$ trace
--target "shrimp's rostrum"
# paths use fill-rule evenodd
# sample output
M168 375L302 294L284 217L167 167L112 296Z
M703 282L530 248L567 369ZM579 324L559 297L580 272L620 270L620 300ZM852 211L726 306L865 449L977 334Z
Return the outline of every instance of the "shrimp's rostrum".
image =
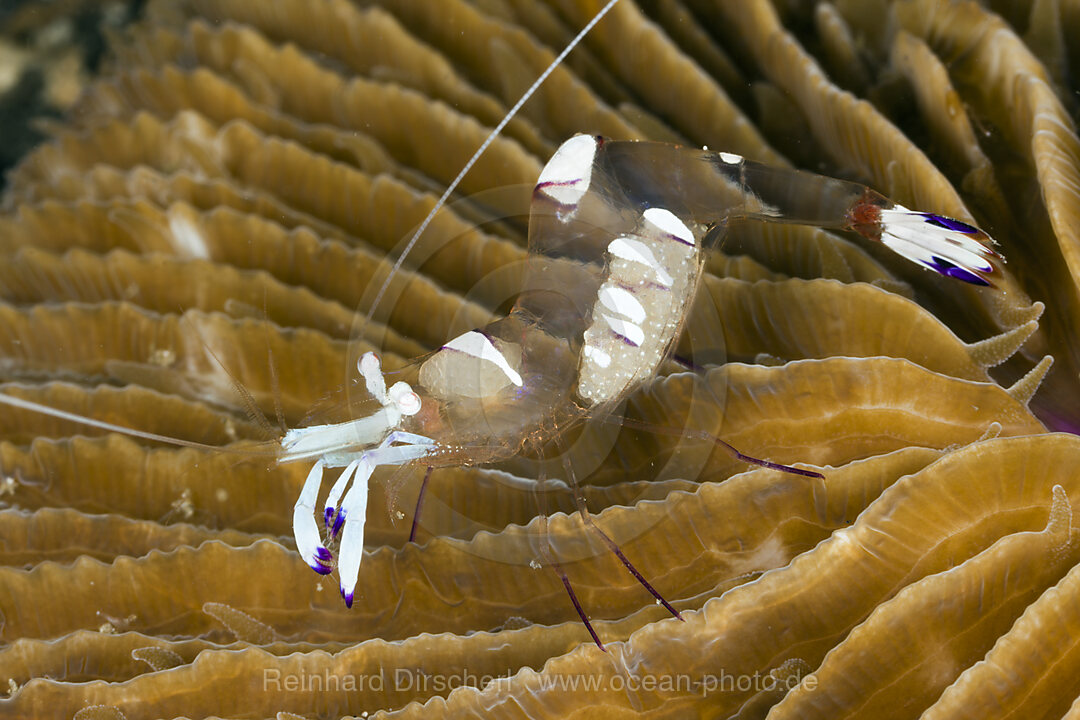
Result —
M521 294L507 317L465 333L384 378L377 356L367 352L357 364L367 392L352 421L289 430L281 441L282 463L316 458L293 512L297 546L304 560L319 573L331 572L334 558L322 540L340 537L338 562L341 594L351 606L362 556L368 480L376 466L421 463L432 467L496 462L514 456L527 446L540 447L578 422L605 415L656 372L683 326L700 281L706 249L722 240L727 224L735 218L852 230L939 274L976 285L993 286L1002 262L981 230L943 216L907 210L860 184L750 162L736 155L652 142L611 141L583 134L565 141L543 170L533 193L529 225L529 264ZM319 512L315 506L325 469L342 467ZM316 515L325 523L325 535L319 531Z

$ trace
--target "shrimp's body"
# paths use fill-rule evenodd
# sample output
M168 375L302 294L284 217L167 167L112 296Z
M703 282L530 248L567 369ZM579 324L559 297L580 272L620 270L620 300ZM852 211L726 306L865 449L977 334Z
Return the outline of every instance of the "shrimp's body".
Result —
M350 420L288 430L280 440L278 463L315 460L293 509L294 536L301 558L319 573L331 573L335 560L323 540L341 535L337 562L341 593L351 607L362 557L369 478L376 467L421 463L430 467L484 464L511 458L529 446L539 449L577 423L606 415L656 373L684 325L702 277L706 249L721 240L729 220L747 219L851 229L940 274L974 284L992 285L1001 261L984 233L964 223L898 206L863 185L751 162L735 155L659 143L615 141L580 134L566 141L543 169L533 193L529 227L529 266L519 298L507 317L460 335L385 378L376 355L367 352L358 362L366 396L340 409ZM397 269L433 217L482 152L557 65L619 0L609 0L508 112L450 186L406 246L390 273ZM0 403L139 437L181 445L199 445L75 415L0 392ZM659 601L677 615L599 528L592 525L622 562ZM341 468L319 511L315 510L326 469ZM741 459L804 476L818 474L736 454ZM598 640L564 573L561 580L598 646ZM389 284L389 277L376 295L369 316ZM326 526L325 535L318 529L317 514Z
M368 479L376 466L422 463L432 467L493 462L512 457L528 445L541 446L577 422L606 413L656 373L683 326L701 277L706 248L720 239L729 220L741 218L852 229L939 273L974 284L991 285L1001 266L987 236L974 227L936 215L908 211L862 185L803 172L760 165L734 155L650 142L615 142L581 134L565 142L543 170L534 191L529 226L529 265L521 294L507 317L463 334L392 374L389 390L376 357L369 352L358 363L369 397L350 409L357 420L290 430L281 441L281 462L317 458L293 511L297 546L306 562L320 573L331 572L331 553L321 542L314 508L324 468L345 467L327 496L322 516L331 537L341 532L339 563L342 596L351 605L362 553Z

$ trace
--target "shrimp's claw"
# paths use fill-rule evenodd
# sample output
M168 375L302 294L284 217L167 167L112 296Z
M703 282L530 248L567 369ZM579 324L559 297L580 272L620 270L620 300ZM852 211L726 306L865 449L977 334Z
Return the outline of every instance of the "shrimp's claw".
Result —
M436 445L430 438L402 431L396 431L389 434L378 447L362 451L345 469L331 490L322 514L333 538L341 534L337 565L340 578L340 591L347 606L351 608L364 551L364 531L368 498L369 480L376 467L388 465L404 465L422 458L432 452ZM294 523L310 524L317 537L317 529L312 510L308 507L306 519L294 518ZM344 496L338 508L337 501L343 492ZM314 502L316 490L312 490L311 501Z
M346 495L339 513L339 519L345 517L339 553L340 591L347 607L351 608L364 550L363 544L366 513L368 484L366 476L362 482L355 483Z
M332 537L336 538L345 519L345 512L344 507L338 509L338 503L345 491L350 481L360 466L363 455L352 461L341 474L332 487L326 499L324 509L324 527L330 529Z
M947 277L954 278L973 285L995 287L994 276L1000 276L1003 259L992 247L993 241L985 232L964 222L932 213L914 211L898 205L881 209L878 223L881 242L899 255Z
M323 465L321 460L314 464L310 470L299 497L294 507L293 528L297 549L304 561L317 573L325 575L332 571L332 556L329 550L322 545L317 524L314 517L314 506L322 479Z
M331 529L331 533L335 539L340 534L343 523L345 522L346 516L345 510L341 509L337 514L332 528Z

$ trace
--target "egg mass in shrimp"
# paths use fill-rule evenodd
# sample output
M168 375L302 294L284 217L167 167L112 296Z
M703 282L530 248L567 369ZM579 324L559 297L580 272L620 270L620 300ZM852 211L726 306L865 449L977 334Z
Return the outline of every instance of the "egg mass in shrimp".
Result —
M589 326L585 329L577 393L591 403L607 403L617 399L625 390L652 375L670 346L696 291L703 258L699 241L683 222L664 208L651 208L644 211L638 233L618 236L608 245L606 275L598 291ZM638 246L638 252L628 256L617 248L632 245Z

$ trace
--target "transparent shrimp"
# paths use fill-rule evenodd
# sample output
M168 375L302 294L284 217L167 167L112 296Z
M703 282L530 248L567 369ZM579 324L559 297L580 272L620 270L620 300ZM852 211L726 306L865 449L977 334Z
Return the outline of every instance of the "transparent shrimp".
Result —
M656 373L682 328L700 282L706 249L720 241L727 223L737 218L851 229L944 276L979 285L993 285L1003 262L984 233L960 221L905 209L860 184L750 162L738 156L651 142L610 141L582 134L566 140L544 168L533 193L529 227L529 264L520 296L508 316L455 338L385 377L375 354L366 353L357 365L366 385L367 396L347 409L349 421L290 430L281 441L281 462L316 459L294 509L295 543L306 562L318 572L331 572L333 559L315 519L321 517L331 538L340 535L338 566L342 596L351 605L362 556L368 481L375 466L420 463L433 467L492 463L512 457L527 448L541 448L579 422L605 415ZM325 469L344 467L318 513L315 506ZM820 474L738 455L742 459L785 471L816 476ZM673 611L609 541L613 551L657 598ZM593 632L565 577L563 581L583 620Z
M428 468L497 462L559 440L561 434L578 423L606 417L627 396L656 374L682 327L700 282L705 251L721 240L728 221L741 218L851 229L940 274L977 285L993 285L1002 261L983 232L964 223L928 213L911 212L859 184L753 163L734 155L657 143L610 141L581 134L565 142L546 165L534 190L529 229L529 267L519 299L507 317L457 337L385 377L375 354L365 354L357 365L365 385L365 398L338 408L347 421L288 430L280 441L277 462L314 461L294 508L293 525L297 548L307 564L323 575L332 571L336 560L322 539L340 537L337 561L342 595L351 607L362 558L368 482L375 467L425 464ZM548 74L618 0L610 0L515 104L447 190L395 263L395 269L475 160ZM197 447L203 446L83 417L0 393L1 403L147 439ZM642 584L674 614L678 615L633 567L608 537L589 520L579 493L575 493L584 518ZM599 646L600 642L555 558L544 557L559 573L575 608ZM817 473L750 458L716 440L744 461L814 477ZM319 510L317 504L326 470L342 467ZM372 313L389 283L388 278L372 304Z
M518 300L507 317L463 334L386 376L375 354L365 354L357 365L365 384L364 397L336 408L348 420L288 430L280 440L277 462L314 461L293 511L295 543L306 564L323 574L339 569L341 593L351 607L362 558L369 478L376 467L422 464L428 468L493 463L554 442L577 423L604 418L626 397L656 374L685 322L701 278L706 249L719 243L730 220L747 219L850 229L943 276L991 287L1000 276L1002 262L985 234L970 225L933 214L907 210L862 185L799 171L760 165L731 154L650 142L609 141L582 134L564 142L542 171L533 194L529 227L529 265ZM151 440L206 448L201 445L94 420L0 393L1 403ZM677 614L590 518L570 476L582 517L658 602ZM597 644L601 645L557 560L544 558L559 574L575 607ZM813 477L820 474L749 457L712 437L743 461ZM318 511L316 507L326 470L342 467ZM334 557L323 538L338 539L338 558Z

